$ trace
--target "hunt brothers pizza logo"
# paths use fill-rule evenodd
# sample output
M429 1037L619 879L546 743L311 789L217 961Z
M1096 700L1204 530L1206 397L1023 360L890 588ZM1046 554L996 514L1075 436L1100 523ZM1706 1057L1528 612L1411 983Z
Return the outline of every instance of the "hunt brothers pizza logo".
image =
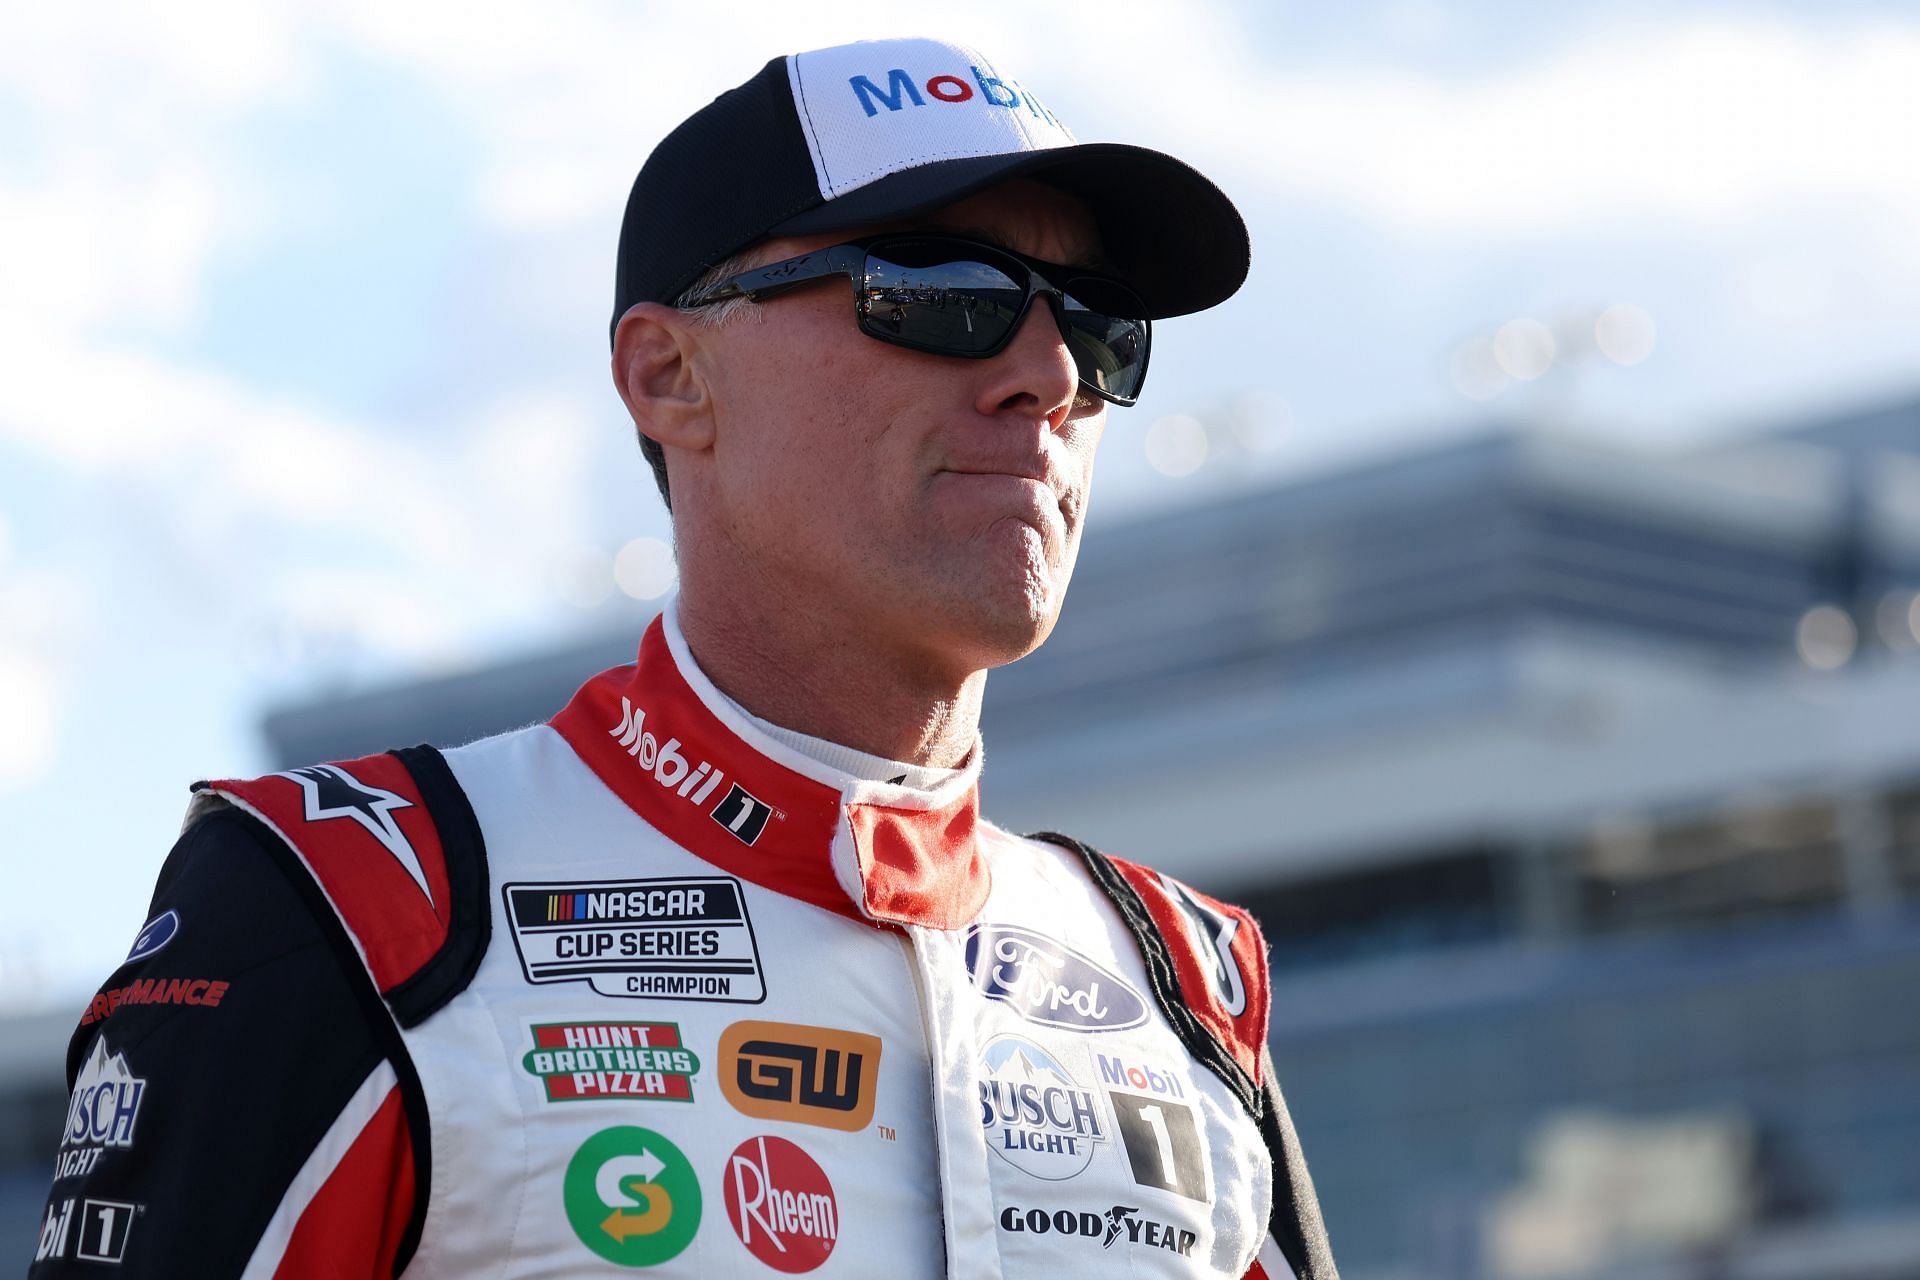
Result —
M692 1100L691 1078L700 1068L694 1052L683 1046L677 1024L626 1022L537 1023L531 1028L535 1047L522 1057L523 1069L542 1080L548 1101L607 1099Z

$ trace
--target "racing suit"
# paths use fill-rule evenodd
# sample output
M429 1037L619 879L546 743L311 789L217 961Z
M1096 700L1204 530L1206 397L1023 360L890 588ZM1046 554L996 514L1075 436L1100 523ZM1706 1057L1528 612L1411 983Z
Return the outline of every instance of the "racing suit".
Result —
M686 649L671 609L647 629L636 662L594 677L553 720L442 753L425 747L199 787L134 951L89 1004L69 1048L70 1109L31 1275L582 1277L647 1267L664 1276L1095 1276L1334 1277L1318 1207L1266 1054L1265 950L1252 918L1169 879L1059 836L1020 839L980 818L973 762L928 789L849 776L765 733L707 680Z

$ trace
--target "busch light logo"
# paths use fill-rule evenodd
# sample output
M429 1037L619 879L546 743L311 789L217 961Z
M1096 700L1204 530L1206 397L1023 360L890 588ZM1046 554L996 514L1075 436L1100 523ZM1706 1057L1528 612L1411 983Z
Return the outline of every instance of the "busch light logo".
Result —
M130 1147L146 1081L132 1075L123 1055L109 1052L104 1034L95 1040L92 1052L75 1081L61 1146L97 1150Z
M1057 1060L1035 1044L1016 1036L1002 1036L990 1042L982 1054L981 1111L990 1149L1022 1171L1042 1179L1056 1181L1071 1178L1084 1171L1093 1157L1095 1145L1108 1139L1091 1092L1081 1088Z
M976 924L967 930L964 955L975 986L986 997L1010 1005L1026 1019L1044 1025L1086 1031L1112 1031L1140 1025L1148 1019L1145 1000L1119 976L1071 948L1034 931L1013 926Z

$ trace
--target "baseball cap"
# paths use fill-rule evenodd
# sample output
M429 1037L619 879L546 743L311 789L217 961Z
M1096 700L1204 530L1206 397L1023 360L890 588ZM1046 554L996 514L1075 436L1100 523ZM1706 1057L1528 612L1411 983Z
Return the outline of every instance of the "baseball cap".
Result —
M1170 156L1132 144L1079 142L1033 90L976 50L937 39L911 38L860 42L775 58L753 77L694 113L655 147L631 188L620 235L613 326L638 301L671 303L712 266L764 239L845 229L911 218L1013 177L1036 179L1081 197L1094 214L1111 268L1146 301L1150 319L1185 314L1217 304L1238 289L1249 269L1246 225L1230 200L1196 169Z

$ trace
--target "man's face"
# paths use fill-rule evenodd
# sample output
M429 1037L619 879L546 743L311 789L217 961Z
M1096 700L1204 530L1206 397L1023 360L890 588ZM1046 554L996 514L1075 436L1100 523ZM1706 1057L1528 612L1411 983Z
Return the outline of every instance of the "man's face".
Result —
M675 503L701 502L698 527L729 542L726 559L758 579L740 584L832 621L837 631L912 654L938 672L966 672L1010 662L1039 645L1053 627L1076 556L1106 403L1079 392L1075 367L1045 300L1036 300L1008 348L990 360L963 359L909 351L865 336L856 328L849 282L839 278L766 301L751 315L701 333L699 362L710 392L715 431L712 454L693 459L702 476L672 474ZM1013 181L951 205L910 225L986 239L1047 263L1096 262L1101 249L1092 216L1078 199L1033 182ZM845 232L771 242L756 256L769 262L856 237Z

